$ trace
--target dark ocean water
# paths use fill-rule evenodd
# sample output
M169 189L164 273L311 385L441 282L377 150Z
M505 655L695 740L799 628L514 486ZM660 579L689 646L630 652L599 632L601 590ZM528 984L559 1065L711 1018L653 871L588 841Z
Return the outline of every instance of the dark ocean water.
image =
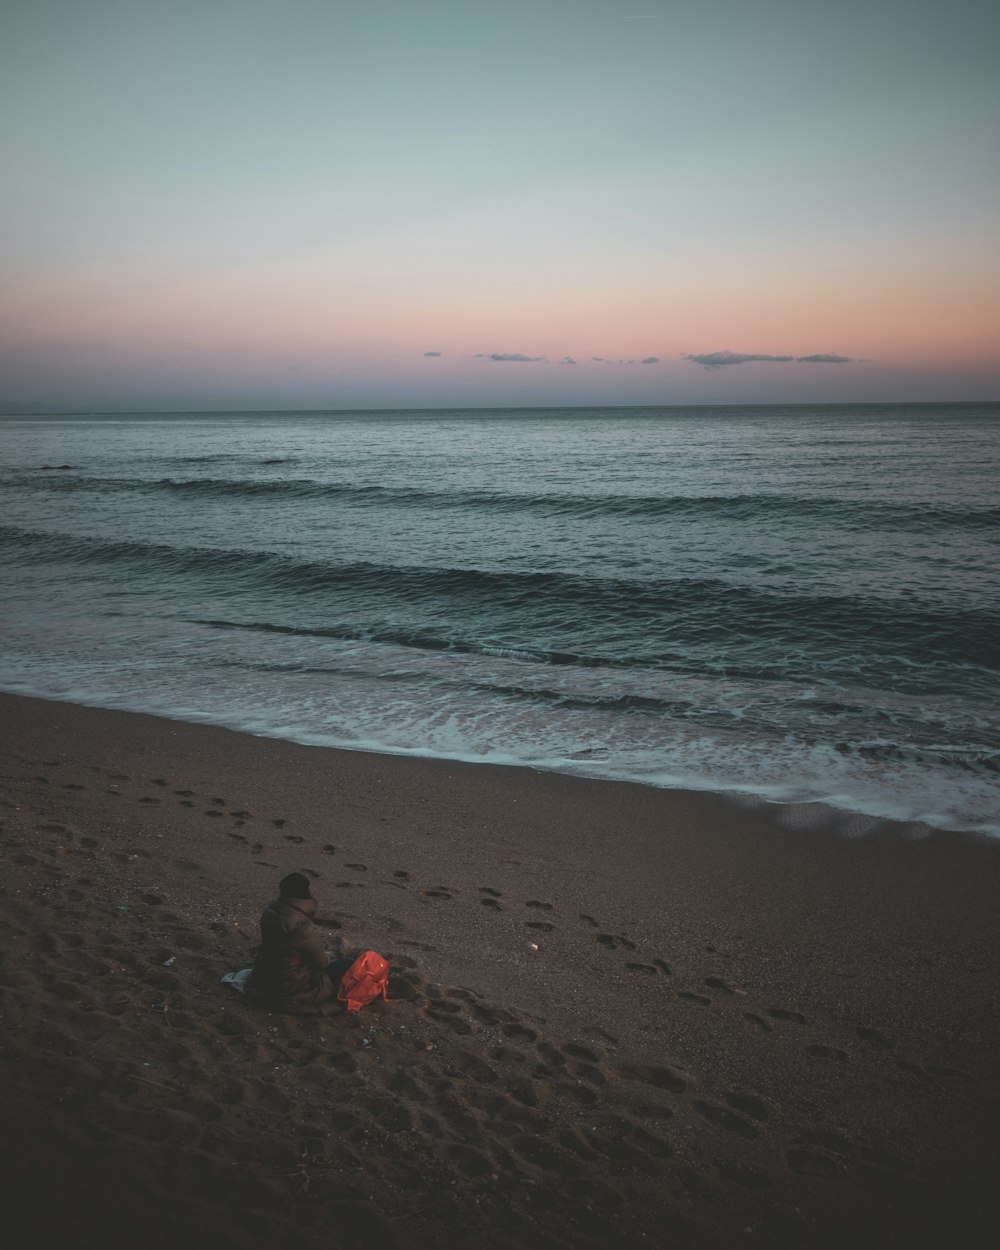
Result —
M321 744L511 763L796 802L820 801L856 812L1000 834L1000 407L991 404L816 407L132 415L0 419L0 689L96 705L128 708Z

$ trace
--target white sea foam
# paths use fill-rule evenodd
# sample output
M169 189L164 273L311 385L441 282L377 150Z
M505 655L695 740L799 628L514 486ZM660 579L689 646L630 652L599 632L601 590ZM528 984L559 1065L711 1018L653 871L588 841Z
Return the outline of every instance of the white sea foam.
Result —
M112 674L99 686L92 672L73 681L67 673L15 672L0 665L0 689L96 706L146 712L194 723L216 724L248 733L319 746L501 765L519 765L583 776L635 782L662 788L720 792L794 808L796 827L807 828L810 820L802 812L819 805L851 816L831 823L847 836L856 836L886 820L1000 836L996 777L951 771L905 760L872 762L828 747L788 740L768 743L728 730L707 731L657 717L552 717L548 709L476 702L462 710L451 696L414 699L411 685L371 693L371 679L357 676L337 683L336 692L318 693L305 678L289 682L287 673L227 690L224 703L216 692L193 679L187 689L164 690L148 672L145 676Z

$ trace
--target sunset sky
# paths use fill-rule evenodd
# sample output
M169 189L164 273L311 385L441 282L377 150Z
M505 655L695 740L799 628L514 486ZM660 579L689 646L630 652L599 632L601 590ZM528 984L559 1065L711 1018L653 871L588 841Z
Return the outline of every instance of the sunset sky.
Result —
M834 6L803 0L539 0L349 3L325 0L5 0L0 19L0 166L3 172L0 305L0 400L81 407L222 408L995 399L1000 396L1000 11L994 0L846 0Z

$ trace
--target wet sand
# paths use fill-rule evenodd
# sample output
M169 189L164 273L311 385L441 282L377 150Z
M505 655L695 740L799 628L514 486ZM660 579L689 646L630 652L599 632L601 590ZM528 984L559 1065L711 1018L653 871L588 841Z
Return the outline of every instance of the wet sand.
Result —
M319 749L155 718L0 695L0 1089L4 1226L13 1247L488 1247L993 1246L1000 1235L1000 846L949 833L923 837L886 823L857 838L862 822L685 793L509 769ZM330 939L381 951L393 964L389 1000L353 1014L306 1020L254 1011L219 978L249 964L261 908L290 870L309 872Z

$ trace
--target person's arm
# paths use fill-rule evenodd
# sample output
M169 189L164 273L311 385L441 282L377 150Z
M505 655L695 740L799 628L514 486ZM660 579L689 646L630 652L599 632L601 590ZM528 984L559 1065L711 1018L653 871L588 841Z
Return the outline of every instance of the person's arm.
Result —
M299 928L296 932L297 939L296 945L303 960L309 966L321 971L329 964L331 958L322 944L317 927L310 921Z

